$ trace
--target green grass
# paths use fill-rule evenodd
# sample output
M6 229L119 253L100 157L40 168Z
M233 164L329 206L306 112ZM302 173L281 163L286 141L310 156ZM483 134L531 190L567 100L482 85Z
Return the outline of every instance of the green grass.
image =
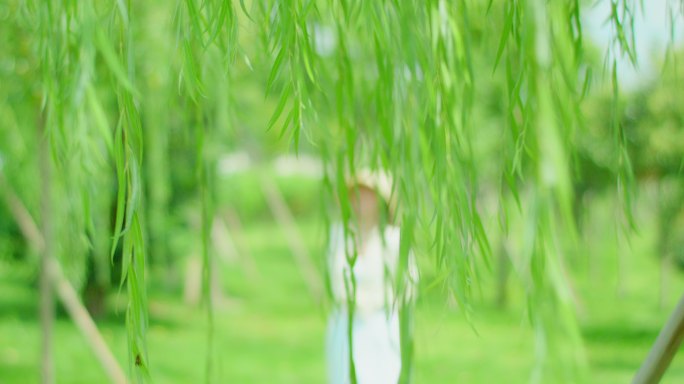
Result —
M222 382L249 383L320 383L325 381L324 338L327 309L311 300L288 251L284 235L274 224L263 223L247 227L245 236L261 275L259 279L247 278L237 265L223 265L221 269L222 285L231 301L217 311L215 339ZM684 287L684 280L678 272L671 271L670 284L664 308L658 308L658 271L656 262L645 255L655 239L646 232L636 238L626 259L622 293L616 294L615 252L604 242L595 241L588 251L607 255L595 261L590 275L581 262L573 263L574 287L580 295L580 319L589 362L588 383L624 383L630 380ZM511 282L511 301L507 310L498 310L491 304L493 276L485 277L480 304L476 306L474 322L477 334L459 311L447 305L438 289L423 293L417 313L415 378L417 383L491 383L496 382L523 383L528 381L534 365L534 339L523 312L523 297L513 278ZM183 305L180 279L170 279L157 270L150 280L150 325L148 339L152 375L156 383L186 383L203 381L206 352L206 322L203 310ZM31 269L0 263L0 383L23 383L38 382L40 343L36 290ZM105 376L84 340L65 314L60 312L55 331L55 357L58 383L84 383L105 382ZM114 292L109 297L110 315L99 322L99 327L122 365L126 363L126 336L123 319L125 295ZM684 354L676 357L664 381L674 383L684 381ZM316 250L320 240L315 221L303 223L303 229L312 248Z

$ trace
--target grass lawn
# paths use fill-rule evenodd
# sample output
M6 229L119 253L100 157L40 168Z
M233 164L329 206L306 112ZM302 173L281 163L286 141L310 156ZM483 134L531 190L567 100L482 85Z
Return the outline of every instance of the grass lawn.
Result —
M221 382L242 383L321 383L325 381L323 342L326 320L326 308L311 299L287 249L287 242L280 230L271 223L246 227L245 237L260 274L259 279L248 278L236 264L221 266L222 286L231 300L216 312L214 339ZM654 236L643 233L624 256L622 278L618 283L614 265L617 253L603 242L589 242L597 245L588 253L611 255L593 261L590 269L578 261L572 271L575 289L579 297L579 315L589 364L586 381L592 383L628 383L684 288L684 280L679 272L671 270L663 307L658 306L659 284L658 264L653 257L642 256L652 245ZM510 306L505 310L494 309L491 288L494 278L490 276L483 281L483 293L474 315L475 332L459 311L448 306L438 289L422 294L417 313L415 377L417 383L524 383L529 381L534 365L534 338L523 311L523 296L512 278ZM151 274L149 346L151 373L156 383L191 383L203 381L207 349L206 317L202 309L189 307L182 303L181 279L165 279L161 272ZM0 383L33 383L39 381L40 338L37 305L38 300L31 269L0 263ZM60 313L55 329L55 358L58 383L105 383L105 375L82 337L65 314ZM102 333L121 363L126 363L126 335L123 318L125 295L114 292L109 297L110 315L98 323ZM675 358L664 383L684 383L684 354ZM314 250L320 239L313 222L302 226Z

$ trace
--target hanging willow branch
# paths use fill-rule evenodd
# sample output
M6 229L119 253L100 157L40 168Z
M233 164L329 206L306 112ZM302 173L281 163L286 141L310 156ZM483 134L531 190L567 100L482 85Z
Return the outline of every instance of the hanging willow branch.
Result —
M225 100L224 94L228 92L220 87L229 76L230 70L236 52L237 20L232 2L228 0L205 1L185 0L183 3L179 2L176 16L179 34L178 38L182 48L183 63L180 78L184 86L181 91L186 92L189 99L186 108L190 110L188 123L194 127L196 160L195 172L198 185L201 210L201 251L203 263L202 273L203 279L203 299L207 312L207 356L205 373L207 382L216 381L215 352L215 338L214 315L211 290L211 283L214 279L212 269L213 265L210 246L210 234L215 210L213 200L213 175L215 171L216 154L210 151L212 133L220 122L217 109L228 107L219 105L219 100Z
M120 248L123 260L121 286L125 281L128 295L127 322L131 374L137 382L148 378L149 363L146 347L147 309L144 201L143 139L163 136L173 128L162 126L146 132L140 115L172 109L165 123L194 135L195 172L202 215L201 237L210 349L213 338L213 318L209 292L211 253L208 240L214 211L212 178L215 171L217 131L229 129L234 103L232 88L238 53L250 70L268 68L260 82L266 96L277 98L271 117L263 130L279 129L282 135L289 134L296 149L308 145L326 161L324 178L330 200L338 200L346 228L351 217L344 179L360 167L380 168L395 176L394 194L399 202L402 242L400 264L405 266L411 248L437 266L440 278L468 317L481 274L489 268L490 237L482 216L481 192L504 180L525 222L523 253L516 268L526 287L530 319L536 330L539 374L547 374L548 363L562 366L558 380L572 380L582 364L581 344L563 267L568 245L559 240L561 233L576 243L573 213L573 162L577 154L576 137L583 132L580 108L591 82L591 66L586 62L580 0L514 0L481 2L473 0L266 0L262 1L180 0L174 4L157 1L146 8L131 1L8 1L12 19L0 27L0 35L21 36L7 51L28 61L26 74L13 73L21 87L37 90L25 102L0 106L7 113L6 126L16 129L23 109L42 111L56 170L65 175L55 188L66 198L58 217L73 231L57 237L72 254L83 255L109 230L101 218L111 178L116 180L116 203L111 258ZM613 149L616 156L618 185L630 224L633 178L623 127L619 124L618 56L624 55L636 64L634 24L636 0L604 0L612 6L607 18L614 39L605 57L615 100ZM493 97L505 107L499 122L501 170L497 175L479 166L488 160L476 149L481 135L481 90L492 82L505 84L505 92ZM162 71L138 72L153 51L166 56L151 62L169 65ZM148 50L156 42L145 35L152 29L176 49ZM403 381L409 381L410 353L403 353ZM179 86L154 88L150 83L159 79ZM406 329L411 312L402 309L402 329ZM402 351L412 351L410 338L402 337ZM215 377L208 358L207 379ZM511 214L501 205L502 218ZM172 29L162 22L173 19Z
M411 238L414 231L427 231L432 239L429 251L448 278L448 282L467 314L481 265L488 265L490 248L478 207L478 172L472 147L475 134L471 113L475 98L476 80L488 77L503 60L508 85L507 122L510 132L504 152L508 154L504 176L519 205L528 206L528 233L522 276L527 283L531 319L542 341L538 350L539 366L546 367L548 352L560 351L551 363L576 366L562 374L564 379L571 379L573 371L584 363L563 265L564 244L558 242L558 233L565 232L576 242L572 205L573 199L571 163L574 156L574 138L582 124L580 105L591 76L585 75L580 1L535 1L489 2L487 9L469 1L446 2L437 0L416 3L387 1L367 2L348 1L317 3L315 16L303 23L313 2L277 1L268 10L279 45L268 87L280 69L289 65L288 79L271 123L275 121L290 98L296 107L303 104L300 93L291 94L311 77L307 65L297 65L296 57L307 57L299 47L310 44L297 26L317 23L335 30L335 53L331 61L314 56L303 62L320 62L321 73L330 74L332 86L320 86L307 96L315 105L332 98L338 126L321 130L312 125L308 130L316 143L320 140L329 173L330 192L339 194L343 219L349 220L343 178L360 164L389 170L396 178L395 190L402 207L402 236ZM613 8L628 10L612 18L618 30L618 41L626 52L633 52L633 21L625 28L618 20L630 15L630 3L613 1ZM472 19L474 12L481 21L483 15L502 16L503 29L497 42L475 28ZM474 44L496 47L497 57L493 67L473 68ZM620 180L627 180L631 173L623 139L616 142L620 158ZM520 190L531 190L528 198L521 202ZM629 203L630 187L620 187ZM286 118L283 129L291 122Z
M141 170L143 154L143 133L138 108L133 100L138 92L133 86L135 82L134 63L132 59L132 41L130 2L125 6L121 6L116 16L118 27L118 56L110 59L121 72L121 85L117 89L117 98L120 115L114 136L114 160L116 168L118 191L114 232L114 238L111 251L112 261L118 244L121 240L122 271L121 285L126 282L129 300L126 313L126 321L128 332L129 361L131 375L139 382L149 376L149 359L146 346L146 334L148 323L146 276L146 255L142 224L142 185Z

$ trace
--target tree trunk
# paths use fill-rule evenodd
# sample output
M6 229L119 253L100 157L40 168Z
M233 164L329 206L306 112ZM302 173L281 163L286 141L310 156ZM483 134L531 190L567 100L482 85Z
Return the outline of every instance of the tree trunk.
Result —
M508 283L510 272L510 262L507 248L505 243L506 239L501 239L497 260L497 275L496 304L499 309L503 309L507 306L508 300Z
M664 327L661 330L652 348L633 380L632 384L654 384L659 382L677 351L684 337L684 295L683 295Z
M41 252L40 275L40 317L42 341L41 346L41 383L46 384L55 383L54 372L53 346L52 345L55 310L54 295L52 289L52 284L48 264L49 260L53 257L54 245L54 237L52 217L51 186L51 162L47 137L44 127L44 115L40 112L38 125L39 147L39 162L41 182L41 229L44 245Z
M324 288L320 275L312 261L309 252L300 232L297 227L296 221L289 208L276 183L268 177L265 176L261 178L261 186L271 211L280 226L285 232L288 243L294 257L295 262L314 300L319 301L323 300Z
M86 341L105 370L111 382L118 384L126 384L125 374L105 342L87 311L80 301L78 295L65 276L58 261L51 252L51 248L47 246L47 242L37 225L23 204L14 193L7 188L5 194L10 210L30 246L43 256L41 264L42 268L41 274L56 288L57 295ZM48 356L49 366L45 365L40 368L42 372L44 367L50 368L43 372L43 383L47 379L54 381L51 352ZM43 348L43 353L52 351L51 343L47 349ZM4 187L4 181L0 173L0 187ZM46 338L47 333L43 333L45 341L51 342L52 338ZM49 330L51 335L52 327L50 326ZM50 314L54 316L54 311Z
M667 303L668 289L668 269L670 264L668 255L666 252L660 259L659 268L660 272L659 297L658 304L660 310L664 309Z

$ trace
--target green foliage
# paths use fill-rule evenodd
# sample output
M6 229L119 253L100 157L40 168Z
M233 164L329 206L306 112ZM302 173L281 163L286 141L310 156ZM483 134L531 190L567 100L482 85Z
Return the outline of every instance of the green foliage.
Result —
M75 270L92 253L103 271L119 249L128 297L127 318L131 373L137 382L147 379L149 363L145 345L147 326L146 263L167 257L172 229L165 217L181 217L178 208L199 200L205 300L209 297L211 254L209 235L217 201L216 164L219 153L242 145L266 159L283 144L257 145L287 135L295 150L318 153L325 163L324 186L329 205L338 200L342 219L352 219L344 186L346 176L362 166L386 170L394 176L402 229L402 260L411 248L439 270L437 283L448 287L467 316L483 275L490 266L492 230L486 221L483 195L495 190L501 195L493 210L506 233L513 216L520 214L524 238L517 273L525 285L530 317L538 339L538 367L558 380L572 381L582 365L581 345L563 266L565 256L577 242L574 213L575 165L592 149L581 145L593 132L584 125L582 103L589 91L593 65L586 59L580 0L454 1L267 0L263 1L198 0L137 2L100 0L48 2L11 0L1 5L0 102L0 153L8 159L4 172L37 217L36 152L43 130L50 141L51 158L60 177L52 191L59 232L60 257ZM646 139L622 121L616 58L624 54L635 64L634 0L611 0L610 22L614 41L604 58L612 80L611 139L597 150L608 152L610 174L616 174L627 223L632 223L633 164L629 149L632 142L645 153L634 158L645 165L656 151L670 173L676 166L680 148L663 139L677 134L679 119L661 121L673 106L653 98L653 120L663 131ZM228 189L225 199L244 197L247 204L235 207L246 217L257 216L258 196ZM290 201L305 210L314 205L294 193ZM213 325L211 302L207 300L210 350ZM208 358L207 377L215 375Z
M684 196L682 169L682 160L684 156L682 133L683 111L677 100L679 89L678 81L682 75L680 67L664 66L661 78L646 87L625 94L619 107L616 124L622 127L626 152L629 156L635 180L644 185L650 185L654 188L658 202L660 258L672 258L681 264L682 256L681 245L684 240L683 213L681 206ZM585 135L578 140L578 144L585 161L583 167L585 189L589 191L600 190L613 183L614 177L606 178L606 175L620 175L620 155L615 153L609 144L614 138L611 132L613 127L606 124L615 112L610 107L615 103L611 95L604 92L595 93L593 102L586 107L587 130ZM681 52L672 51L668 60L675 61L681 56Z

